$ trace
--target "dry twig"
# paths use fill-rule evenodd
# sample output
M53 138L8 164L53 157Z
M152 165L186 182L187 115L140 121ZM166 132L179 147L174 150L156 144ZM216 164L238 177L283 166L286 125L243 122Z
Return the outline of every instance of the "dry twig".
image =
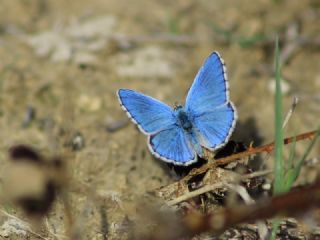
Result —
M178 197L174 199L167 202L167 205L172 206L179 203L187 200L197 196L204 193L212 191L218 188L226 187L226 186L231 183L224 182L218 182L218 183L210 185L207 185L203 187L188 193L184 195ZM265 170L265 171L256 172L248 174L241 176L239 180L243 180L257 177L266 175L271 173L273 172L269 170Z
M193 176L198 175L205 172L209 169L215 168L219 166L225 165L230 163L256 154L265 152L266 153L270 153L275 147L275 146L274 142L258 147L251 147L247 150L230 156L218 159L214 161L210 162L203 166L199 168L193 170L186 176L179 181L184 183L191 179ZM306 139L313 139L316 135L317 131L313 131L305 133L292 137L291 137L284 139L284 144L289 144L293 142L294 141L298 141Z

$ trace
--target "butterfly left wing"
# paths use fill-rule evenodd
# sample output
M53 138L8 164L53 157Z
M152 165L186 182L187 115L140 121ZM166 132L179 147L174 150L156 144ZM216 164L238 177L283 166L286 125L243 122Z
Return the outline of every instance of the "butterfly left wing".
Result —
M207 59L197 74L193 83L188 93L186 101L186 110L192 119L194 126L198 131L197 137L200 144L204 147L213 150L223 146L229 139L234 129L237 117L235 107L229 99L229 90L224 62L217 52L213 52Z
M190 143L182 129L176 123L177 119L170 107L159 101L150 97L134 91L126 89L120 89L118 92L118 97L121 105L128 115L144 134L149 136L148 146L152 154L164 161L179 165L188 165L196 161L196 156L190 144Z
M152 135L149 138L149 142L148 146L152 154L166 162L172 163L176 165L182 165L186 166L191 164L197 161L197 156L194 150L191 146L191 142L190 142L182 128L177 125L174 125L170 128L162 131Z
M144 134L149 135L171 127L176 122L176 118L171 108L167 105L155 99L135 91L127 89L121 89L117 91L118 98L122 108L124 109L129 117L139 128Z

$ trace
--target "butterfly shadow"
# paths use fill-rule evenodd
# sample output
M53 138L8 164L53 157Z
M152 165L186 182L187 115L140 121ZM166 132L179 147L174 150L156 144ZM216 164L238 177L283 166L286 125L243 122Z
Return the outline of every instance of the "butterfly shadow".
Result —
M215 155L215 159L226 157L246 150L250 144L259 145L263 143L263 139L257 126L256 121L253 117L250 117L244 121L239 121L236 128L234 133L230 141L223 147L217 151ZM180 166L169 163L166 163L158 160L157 158L153 157L155 163L159 165L165 172L175 179L178 179L187 175L193 168L198 168L207 163L207 160L202 158L198 156L198 161L190 165L186 166ZM262 158L257 156L249 162L249 169L256 170L261 168L263 163Z
M250 117L243 121L239 121L235 130L233 134L232 140L236 142L241 142L247 149L252 143L255 147L261 145L264 141L264 139L257 125L256 121L254 117ZM248 164L248 167L254 171L255 170L261 169L263 166L263 159L259 154L252 159L251 158Z

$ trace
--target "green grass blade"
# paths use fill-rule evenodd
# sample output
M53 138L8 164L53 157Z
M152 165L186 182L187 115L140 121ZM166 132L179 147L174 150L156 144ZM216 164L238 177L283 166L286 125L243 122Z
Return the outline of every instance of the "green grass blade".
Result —
M279 58L280 60L279 47L279 42L277 37L276 41L275 54L275 79L276 83L275 100L275 154L274 152L275 160L275 177L273 189L273 194L279 194L284 192L284 174L285 172L283 154L283 145L284 147L283 138L283 133L282 124L283 120L282 105L282 99L281 86L280 82L281 80L280 65Z
M307 149L304 154L299 161L297 167L299 170L300 173L300 170L307 157L315 144L320 134L320 127L318 127L317 131L313 139L309 145Z
M302 167L306 159L316 142L320 134L320 127L319 127L315 135L315 136L309 145L307 149L301 158L296 166L288 171L286 176L285 183L285 187L288 192L298 177L300 173Z
M280 220L277 220L277 219L273 221L272 224L272 230L270 238L270 240L274 240L276 239L276 235L279 227L280 225Z

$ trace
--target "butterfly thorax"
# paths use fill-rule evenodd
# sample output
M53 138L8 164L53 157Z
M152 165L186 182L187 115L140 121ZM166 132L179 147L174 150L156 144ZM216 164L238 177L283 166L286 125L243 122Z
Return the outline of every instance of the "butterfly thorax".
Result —
M192 129L192 124L187 113L182 106L179 105L174 108L175 113L177 117L177 124L181 126L184 130L189 131Z

